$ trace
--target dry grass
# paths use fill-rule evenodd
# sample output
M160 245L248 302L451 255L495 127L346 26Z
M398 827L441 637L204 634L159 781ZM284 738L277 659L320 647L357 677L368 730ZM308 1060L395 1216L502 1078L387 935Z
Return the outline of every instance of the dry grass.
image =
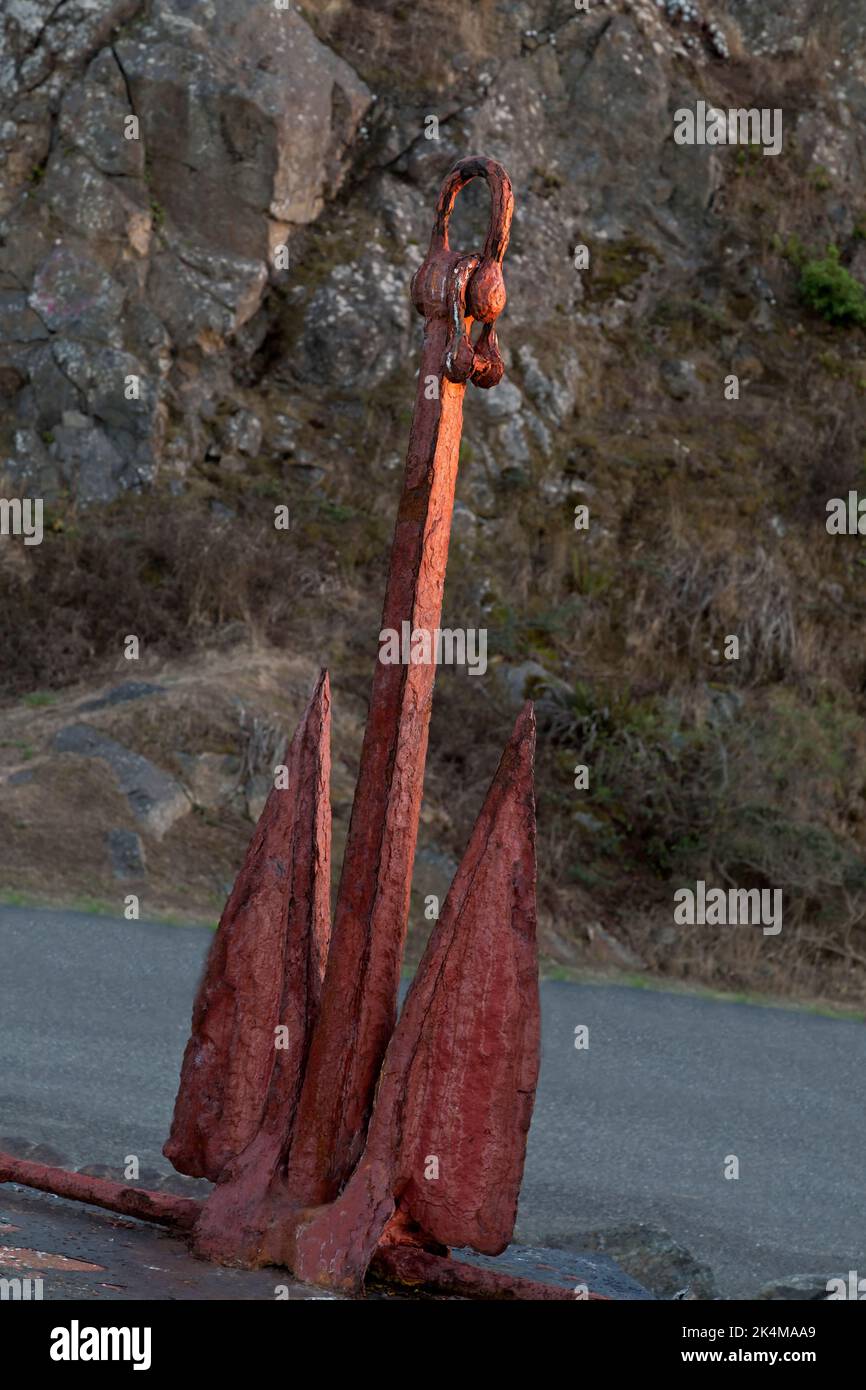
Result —
M629 643L636 665L668 660L683 682L707 673L709 667L724 669L727 636L734 635L739 639L739 658L728 662L728 670L738 683L750 684L782 679L795 673L797 636L788 572L759 545L746 549L741 538L722 534L713 538L713 547L674 547L639 590L633 612Z
M340 560L354 550L363 563L361 536L366 519L331 522L326 535L316 514L299 518L296 531L276 531L271 504L250 505L228 521L216 517L204 499L179 500L155 496L126 499L103 512L57 517L57 530L48 523L42 545L25 552L20 562L0 568L0 645L4 653L0 692L11 694L41 688L60 688L120 659L126 634L137 635L142 652L160 656L191 655L205 646L244 639L278 646L290 639L294 645L327 650L336 630L350 631L351 594L339 580ZM334 529L346 546L342 557L334 547Z

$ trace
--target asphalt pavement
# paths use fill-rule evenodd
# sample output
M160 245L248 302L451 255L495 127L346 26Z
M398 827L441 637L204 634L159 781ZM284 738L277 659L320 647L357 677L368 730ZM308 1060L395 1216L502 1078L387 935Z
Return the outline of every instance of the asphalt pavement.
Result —
M629 987L549 982L542 984L543 1055L517 1231L528 1244L576 1241L587 1230L642 1221L663 1228L713 1270L723 1297L750 1297L768 1280L802 1273L866 1270L866 1106L866 1032L861 1024L808 1013ZM193 996L212 933L203 928L111 920L69 912L4 907L0 909L0 1138L27 1139L51 1146L68 1165L119 1164L135 1153L143 1170L168 1168L160 1150L168 1131ZM575 1029L587 1025L589 1047L575 1048Z

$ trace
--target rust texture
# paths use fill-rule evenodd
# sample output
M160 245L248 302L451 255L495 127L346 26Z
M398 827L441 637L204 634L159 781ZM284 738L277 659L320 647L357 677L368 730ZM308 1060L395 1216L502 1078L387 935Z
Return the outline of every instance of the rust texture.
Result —
M381 1062L394 1025L424 773L435 664L386 665L377 660L356 790L335 913L332 951L325 981L322 1008L305 1076L289 1170L290 1190L300 1205L321 1203L336 1195L359 1157ZM486 336L478 348L479 385L492 385L502 369L492 325L505 303L501 264L508 242L513 205L510 180L502 167L484 158L460 160L442 186L428 254L412 281L412 301L426 323L403 487L396 522L381 627L400 632L403 621L431 633L439 626L453 507L465 385L476 364L468 332L471 318L482 320ZM457 192L472 178L485 177L491 190L491 221L483 255L466 257L448 247L448 221ZM470 290L471 314L465 303L469 270L480 276L478 291Z
M390 1282L414 1288L427 1293L473 1297L489 1300L576 1301L576 1291L522 1277L489 1270L431 1253L412 1245L382 1245L375 1254L371 1268L375 1276ZM588 1293L583 1301L610 1301L603 1295Z
M219 926L197 995L166 1154L180 1171L216 1182L206 1202L174 1197L0 1156L0 1181L14 1181L188 1231L196 1254L226 1264L288 1266L298 1278L358 1294L368 1273L432 1292L493 1299L572 1299L570 1291L449 1259L450 1245L499 1255L512 1236L538 1070L539 1018L535 908L534 714L528 703L517 721L399 1018L396 1005L422 792L436 659L423 663L377 663L332 931L330 927L330 697L327 673L322 673L286 756L286 772L268 797ZM506 301L502 267L514 205L509 178L499 164L473 156L457 163L442 185L429 250L412 283L412 301L425 320L419 380L385 595L382 629L434 632L440 625L465 386L494 387L504 372L494 325ZM476 176L489 183L492 216L483 250L467 255L449 248L448 222L457 192Z
M223 914L194 1005L191 1036L186 1048L170 1137L163 1151L179 1171L217 1181L228 1163L261 1134L277 1148L289 1133L311 1030L320 997L330 926L330 697L327 673L322 674L285 758L286 774L272 787Z
M12 1182L73 1200L80 1201L132 1217L169 1226L179 1230L190 1230L201 1215L202 1204L199 1200L131 1187L127 1184L19 1159L0 1152L0 1182Z
M508 1244L513 1228L538 1068L539 1015L535 929L535 862L533 786L534 716L529 704L520 715L408 995L385 1058L365 1153L341 1196L314 1214L284 1253L300 1278L358 1289L375 1248L398 1207L431 1242L472 1246L483 1253L499 1254Z

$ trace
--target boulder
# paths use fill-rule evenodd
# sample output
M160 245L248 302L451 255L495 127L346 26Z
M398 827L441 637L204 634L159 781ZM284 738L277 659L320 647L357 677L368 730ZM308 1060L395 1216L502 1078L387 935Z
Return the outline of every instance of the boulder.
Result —
M121 791L126 795L133 813L154 838L161 839L176 821L190 811L190 801L178 782L141 755L130 750L86 723L64 726L54 735L51 746L57 752L104 760L113 772Z
M691 1299L716 1299L718 1295L713 1274L709 1267L697 1260L665 1230L638 1222L619 1226L578 1231L563 1237L549 1237L542 1244L571 1251L586 1252L602 1252L613 1259L632 1278L658 1298L670 1299L675 1296Z
M0 232L8 249L8 279L0 277L0 384L10 397L12 426L50 436L56 477L45 475L45 496L66 488L84 505L112 501L123 491L152 483L163 454L173 358L181 350L212 358L256 315L267 287L274 246L288 243L293 229L315 219L343 182L371 94L355 70L319 40L295 6L281 11L265 0L219 0L199 16L182 0L109 0L99 6L80 0L61 5L21 0L0 21L0 121ZM236 411L232 452L254 457L261 442L262 422ZM72 409L89 418L90 431L74 434L60 421ZM14 458L19 473L41 474L31 458ZM210 377L202 395L212 397L215 377Z

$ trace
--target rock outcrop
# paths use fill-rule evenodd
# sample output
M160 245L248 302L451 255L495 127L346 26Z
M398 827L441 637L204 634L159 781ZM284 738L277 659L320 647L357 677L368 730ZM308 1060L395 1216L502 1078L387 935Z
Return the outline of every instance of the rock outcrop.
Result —
M718 203L725 199L737 151L672 143L673 109L737 85L735 66L766 63L769 96L803 58L807 4L765 14L743 0L708 9L642 0L600 0L584 14L565 1L505 4L471 19L449 0L427 7L277 6L270 0L217 0L193 10L181 0L12 0L0 28L0 212L4 254L0 284L0 381L7 407L1 447L7 473L23 490L94 504L192 470L206 457L304 456L300 412L268 409L238 443L224 421L246 411L250 376L266 389L291 383L301 399L317 400L322 386L354 406L400 373L411 327L405 284L424 236L431 192L454 156L476 148L506 163L519 192L518 243L510 268L511 374L472 432L481 458L468 490L483 514L498 507L491 490L505 466L530 472L557 456L575 413L597 406L609 335L630 320L661 284L687 280L724 257L749 276L743 245L719 245ZM854 232L857 209L843 192L862 180L862 156L850 118L865 102L858 64L834 65L834 99L785 110L788 141L842 183L835 215L841 238ZM707 390L699 365L685 358L659 361L660 384L678 400ZM864 28L844 4L834 3L822 22L839 30L843 53L862 52ZM757 295L730 347L769 327L765 302ZM593 269L578 269L572 253L580 243L592 248ZM716 270L706 283L708 302L719 299ZM343 443L333 400L334 444Z
M0 75L4 260L2 285L3 379L11 405L8 473L41 496L67 491L81 504L104 502L155 482L170 429L176 459L200 441L201 410L184 410L183 363L190 359L200 408L220 376L206 367L256 314L270 285L282 277L274 252L290 246L293 230L315 220L340 186L371 95L355 71L317 39L301 14L256 0L209 5L197 19L180 0L119 0L104 5L21 2L6 10Z

